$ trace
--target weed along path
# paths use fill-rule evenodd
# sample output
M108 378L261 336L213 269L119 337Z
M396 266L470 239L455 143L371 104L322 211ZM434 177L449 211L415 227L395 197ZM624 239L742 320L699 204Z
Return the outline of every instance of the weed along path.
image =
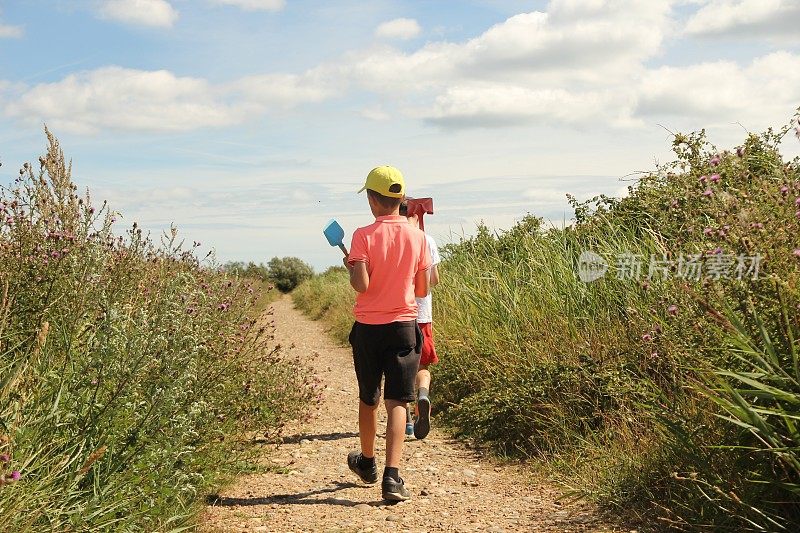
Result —
M204 529L209 531L310 532L378 532L390 531L425 532L441 531L468 532L557 531L561 532L630 531L605 523L587 504L558 502L559 492L555 487L541 482L518 466L501 466L434 428L425 440L407 440L401 472L412 494L411 501L390 505L381 502L380 485L364 485L347 469L346 453L358 449L357 422L357 390L349 347L338 346L325 332L322 325L307 318L294 308L290 298L284 297L273 304L277 341L313 366L324 386L322 401L311 421L290 427L281 443L262 460L271 467L268 472L243 476L206 509ZM383 431L379 429L378 454L379 472L383 465ZM382 407L379 428L385 428L385 414Z

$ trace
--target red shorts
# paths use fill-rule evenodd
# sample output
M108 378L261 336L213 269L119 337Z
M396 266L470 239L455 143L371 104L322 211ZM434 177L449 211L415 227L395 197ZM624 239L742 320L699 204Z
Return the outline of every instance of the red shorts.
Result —
M419 365L429 365L438 363L439 360L436 353L433 338L432 327L432 323L418 323L423 335L423 341Z

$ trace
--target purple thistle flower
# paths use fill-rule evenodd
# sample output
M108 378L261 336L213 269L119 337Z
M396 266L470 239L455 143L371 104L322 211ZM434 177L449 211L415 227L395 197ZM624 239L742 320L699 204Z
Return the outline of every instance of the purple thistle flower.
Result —
M0 462L4 463L5 464L9 462L10 462L10 457L8 454L4 453L2 454L0 454Z
M677 305L673 305L675 304L671 305L667 308L667 312L672 316L676 316L677 315L678 309Z
M707 176L705 175L701 175L703 176L700 176L699 180L701 183L705 183L707 180Z
M720 178L721 178L719 174L715 173L710 176L710 180L715 183L719 182Z
M781 195L785 196L788 194L789 188L785 185L780 188Z
M708 236L712 234L713 232L712 228L708 227L706 227L703 231L704 235Z
M90 207L88 211L90 215L94 214L95 213L95 209L94 207Z
M713 191L711 189L707 189L702 193L703 195L704 196L709 197L713 195Z
M642 340L646 342L648 342L652 341L652 336L649 334L646 334L642 335Z
M794 255L799 258L800 258L800 248L796 248L795 250L794 248L793 255Z
M800 197L799 197L795 199L795 205L800 206Z
M720 163L721 159L719 155L715 155L709 160L709 164L712 166L716 166Z
M797 211L796 214L795 214L798 219L800 219L800 211Z
M13 470L11 474L11 480L13 481L17 481L21 478L21 474L20 471L16 470Z

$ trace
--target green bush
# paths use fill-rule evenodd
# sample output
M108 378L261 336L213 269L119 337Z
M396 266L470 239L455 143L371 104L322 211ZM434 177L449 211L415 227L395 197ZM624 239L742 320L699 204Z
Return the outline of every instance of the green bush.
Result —
M321 274L316 275L300 284L292 293L293 301L297 307L314 319L320 319L330 328L330 332L333 338L344 344L348 344L348 338L353 322L353 308L355 301L355 293L349 283L349 275L343 266L331 267Z
M115 214L104 205L95 209L88 195L78 196L58 143L48 131L49 147L37 173L26 163L15 183L0 191L0 476L0 519L6 531L167 531L193 527L200 495L224 481L226 472L247 452L247 435L275 433L290 419L303 413L312 395L306 374L287 362L270 342L271 331L253 315L253 303L259 298L257 287L202 266L191 252L178 246L175 230L163 236L161 246L154 245L135 224L121 236L112 232Z
M280 291L286 293L291 291L301 283L306 280L312 277L314 273L312 267L297 257L286 257L282 258L274 257L267 263L268 277Z
M222 266L222 270L228 273L238 276L255 280L265 281L269 281L269 269L262 263L257 264L251 261L249 262L229 262Z

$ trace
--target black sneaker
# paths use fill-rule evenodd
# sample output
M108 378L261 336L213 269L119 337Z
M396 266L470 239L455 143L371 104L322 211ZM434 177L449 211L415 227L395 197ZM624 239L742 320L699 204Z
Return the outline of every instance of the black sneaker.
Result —
M349 453L347 459L348 466L351 471L358 475L361 480L365 483L371 484L376 482L378 479L378 471L375 462L370 468L365 468L361 466L362 453L353 451Z
M429 398L424 396L417 399L418 416L414 424L414 434L417 439L424 439L428 434L430 430L430 424L431 404Z
M404 501L410 499L410 493L405 487L402 478L398 481L395 481L391 476L385 476L382 481L382 496L384 500L391 501Z

